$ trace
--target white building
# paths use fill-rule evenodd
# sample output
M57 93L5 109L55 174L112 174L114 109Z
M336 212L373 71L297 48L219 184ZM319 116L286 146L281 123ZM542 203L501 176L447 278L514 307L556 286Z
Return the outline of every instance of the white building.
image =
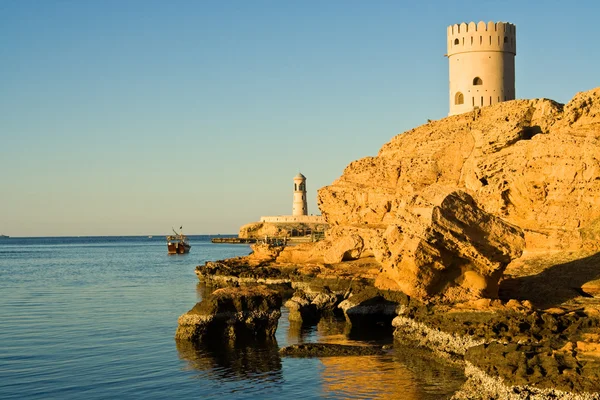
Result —
M447 54L449 65L449 115L455 115L504 101L515 99L515 67L516 45L516 28L514 24L503 22L482 22L476 23L472 22L452 25L447 28Z

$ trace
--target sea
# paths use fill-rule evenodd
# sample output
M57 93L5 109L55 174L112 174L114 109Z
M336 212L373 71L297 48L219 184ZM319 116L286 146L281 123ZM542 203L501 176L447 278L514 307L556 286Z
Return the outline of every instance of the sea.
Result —
M204 262L249 254L250 246L237 244L212 244L209 236L190 236L191 252L183 255L168 255L164 236L138 237L66 237L12 238L0 240L0 399L301 399L448 399L466 380L461 368L438 361L429 354L392 342L391 334L366 339L351 333L343 320L327 318L312 327L288 322L287 311L283 306L275 340L262 343L243 343L230 347L176 342L174 338L178 317L189 310L212 290L198 281L193 269ZM279 357L278 348L292 344L312 342L389 345L390 349L383 355L347 357L293 358Z

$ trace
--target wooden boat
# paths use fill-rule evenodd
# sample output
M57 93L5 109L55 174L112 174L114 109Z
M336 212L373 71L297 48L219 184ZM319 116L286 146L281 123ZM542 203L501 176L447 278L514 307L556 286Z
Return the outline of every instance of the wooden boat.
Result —
M168 254L180 254L189 253L191 246L188 242L188 237L183 234L181 230L179 234L173 229L174 235L170 235L166 237L167 240Z

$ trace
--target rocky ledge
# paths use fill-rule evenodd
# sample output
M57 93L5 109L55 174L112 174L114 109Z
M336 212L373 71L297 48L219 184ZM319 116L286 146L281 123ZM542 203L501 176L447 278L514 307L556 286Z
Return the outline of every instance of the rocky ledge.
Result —
M568 303L545 309L535 308L533 301L509 299L482 299L456 303L415 299L401 292L376 288L372 279L367 279L368 269L353 277L347 270L360 267L325 265L301 266L281 265L273 262L268 266L255 268L243 262L259 256L254 255L197 266L197 272L201 281L214 285L233 285L230 291L250 290L255 285L267 285L287 299L283 305L289 309L289 320L316 325L323 316L333 316L346 321L348 335L359 333L363 337L386 329L398 344L429 349L437 356L465 366L465 373L469 379L456 398L524 398L525 393L532 398L549 398L600 399L600 359L600 318L597 312L600 302L594 303L587 297L574 298ZM379 354L384 351L381 347L349 346L316 343L295 345L280 350L280 355L290 357L316 357ZM187 332L186 322L180 318L180 330ZM540 263L540 259L533 259L532 264ZM241 275L246 276L242 282L237 278ZM214 270L215 264L223 266ZM214 275L207 275L209 269Z
M382 147L378 155L352 162L337 181L319 191L319 206L330 228L323 242L284 247L256 245L249 256L198 265L196 272L201 280L217 285L243 285L266 284L283 294L292 319L313 323L326 314L337 315L353 328L368 332L393 328L396 341L427 348L451 362L463 364L469 380L455 398L545 398L600 399L600 205L600 88L578 94L566 105L545 99L511 101L431 122L397 136Z
M263 286L255 286L251 287L238 287L218 289L198 303L188 312L179 317L178 326L175 337L178 340L186 340L197 342L216 340L234 341L240 338L270 338L274 336L279 318L281 314L280 309L282 301L280 294Z

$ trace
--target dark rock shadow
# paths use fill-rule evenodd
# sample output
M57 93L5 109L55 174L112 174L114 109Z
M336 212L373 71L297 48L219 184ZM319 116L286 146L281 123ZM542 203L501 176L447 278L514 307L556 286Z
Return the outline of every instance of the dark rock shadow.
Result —
M576 260L551 266L536 275L525 276L506 279L500 283L499 292L500 299L504 301L511 299L528 300L535 306L542 309L559 306L564 303L577 297L592 297L582 290L582 285L593 280L600 279L600 252L596 254Z
M176 340L176 346L180 358L188 362L189 366L196 370L205 372L212 379L219 381L244 380L258 380L272 382L277 382L283 380L281 359L279 354L277 340L250 341L239 340L234 343L225 341L212 341L205 343L200 343L184 340Z

